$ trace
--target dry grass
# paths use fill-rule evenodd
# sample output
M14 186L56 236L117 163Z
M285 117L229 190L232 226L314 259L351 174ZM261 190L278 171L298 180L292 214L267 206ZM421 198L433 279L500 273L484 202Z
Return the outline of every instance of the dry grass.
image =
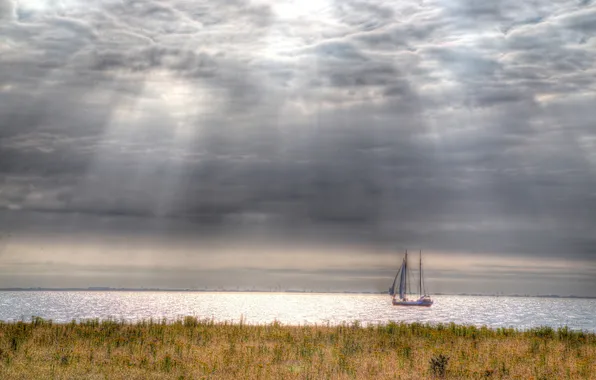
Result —
M535 379L596 378L596 335L562 329L541 328L527 331L480 328L456 325L390 324L379 326L361 327L357 324L337 326L283 326L277 323L259 326L201 321L191 316L173 323L162 321L147 321L134 324L114 321L91 321L58 325L35 317L31 323L0 323L0 379L269 379L407 379L450 378Z

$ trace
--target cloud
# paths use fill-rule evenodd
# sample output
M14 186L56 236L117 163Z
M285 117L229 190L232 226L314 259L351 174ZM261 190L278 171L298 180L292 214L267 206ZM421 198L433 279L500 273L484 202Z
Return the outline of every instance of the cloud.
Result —
M596 61L591 23L595 6L589 2L478 3L470 1L388 2L360 1L311 3L234 1L221 4L199 1L104 2L89 9L87 2L3 2L0 9L0 207L11 217L17 213L56 214L58 219L76 215L147 218L168 225L182 219L196 224L198 230L243 230L258 234L268 231L268 238L296 233L321 244L328 239L340 244L389 245L401 242L442 250L551 257L566 249L574 260L593 258L596 172L594 117Z
M591 7L582 9L565 15L559 18L560 23L567 28L572 30L576 30L586 34L593 33L596 29L593 22L594 17L596 17L596 10L592 5Z
M0 1L0 20L7 21L11 21L15 17L14 4L12 0L4 0Z

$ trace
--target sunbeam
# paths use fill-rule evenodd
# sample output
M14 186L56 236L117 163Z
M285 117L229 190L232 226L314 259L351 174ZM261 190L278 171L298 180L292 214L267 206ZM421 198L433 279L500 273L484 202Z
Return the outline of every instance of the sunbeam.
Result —
M593 101L595 92L594 5L590 2L485 3L444 0L390 2L377 0L315 1L143 1L0 0L0 235L6 229L31 238L30 249L25 241L5 246L0 261L27 251L32 261L10 269L23 268L18 281L37 281L27 270L59 257L62 264L75 261L81 274L88 259L89 271L109 272L110 265L97 269L98 261L125 263L130 270L138 261L159 267L175 261L169 276L152 269L131 281L218 287L242 271L248 289L252 280L270 284L289 275L296 284L310 270L303 288L345 286L382 289L381 273L353 274L384 262L384 253L412 246L429 253L429 272L461 253L495 268L500 264L490 258L512 261L511 276L527 271L534 289L564 287L591 294L596 286L584 264L594 259L595 171L596 163ZM448 283L453 292L483 286L481 275L435 270L434 284ZM578 272L582 285L545 267L531 267L532 260ZM57 283L69 273L53 263L47 281ZM218 275L206 275L209 260L220 263ZM188 266L201 271L205 283L182 270ZM128 282L116 268L114 274L95 277ZM493 278L485 288L498 290L500 280ZM187 273L184 281L172 274L177 270ZM520 280L507 288L531 286ZM473 271L471 260L457 263ZM41 248L51 241L53 254ZM70 283L85 280L79 274Z

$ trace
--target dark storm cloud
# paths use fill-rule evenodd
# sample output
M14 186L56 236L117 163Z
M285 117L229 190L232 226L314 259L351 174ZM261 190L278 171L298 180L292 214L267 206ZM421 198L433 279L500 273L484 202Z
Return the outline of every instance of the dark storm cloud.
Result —
M105 2L89 8L87 2L26 2L0 1L0 206L12 214L22 212L124 216L192 221L202 228L265 229L274 235L295 231L306 238L375 245L412 244L435 250L554 256L565 250L569 258L595 258L596 132L593 126L596 79L595 7L591 2L501 2L449 1L389 3L360 1L286 4L240 1L219 3L181 1Z

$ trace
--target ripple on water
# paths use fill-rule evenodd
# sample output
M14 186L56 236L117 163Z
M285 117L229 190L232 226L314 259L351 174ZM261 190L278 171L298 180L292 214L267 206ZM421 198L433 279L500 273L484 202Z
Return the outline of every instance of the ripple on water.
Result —
M484 325L491 327L512 327L523 329L545 325L555 327L566 325L572 329L596 332L596 299L568 299L546 298L449 296L434 296L435 304L430 308L399 308L391 305L389 295L325 294L275 293L144 292L56 292L33 291L29 292L0 292L0 321L28 320L34 315L60 322L94 318L105 319L109 318L133 321L150 318L171 320L188 315L220 321L238 321L242 318L247 323L270 323L276 320L285 324L328 324L350 323L357 320L364 325L395 321L431 323L450 323Z

